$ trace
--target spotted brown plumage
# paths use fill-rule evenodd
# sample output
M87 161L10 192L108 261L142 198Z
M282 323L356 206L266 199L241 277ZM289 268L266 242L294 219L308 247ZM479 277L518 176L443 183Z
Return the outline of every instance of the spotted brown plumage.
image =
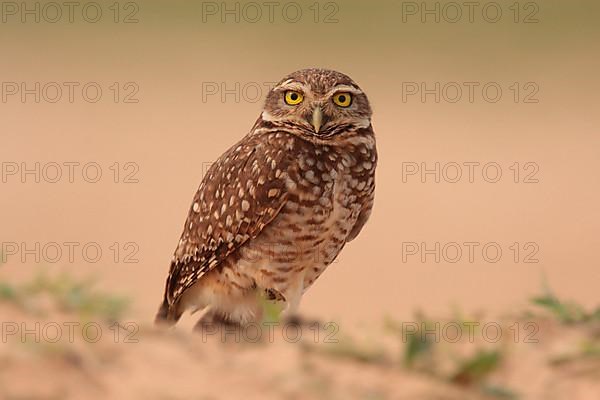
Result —
M346 75L330 70L310 69L296 72L283 79L268 94L263 112L248 135L222 155L209 169L193 199L180 241L174 254L166 284L164 300L157 316L158 321L175 322L186 309L196 310L209 307L211 313L231 322L243 323L259 319L262 311L260 296L287 303L287 312L294 313L303 293L335 258L346 244L357 236L368 219L373 205L377 156L368 100L360 88Z

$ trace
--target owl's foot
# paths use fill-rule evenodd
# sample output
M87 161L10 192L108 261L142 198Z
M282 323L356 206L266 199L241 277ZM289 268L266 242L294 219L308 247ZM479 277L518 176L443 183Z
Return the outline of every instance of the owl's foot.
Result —
M298 314L293 314L284 317L282 321L285 325L291 325L301 327L319 328L323 327L323 323L320 321L315 319L311 319L303 317Z
M284 295L280 292L275 289L271 288L267 288L269 289L265 289L265 298L270 301L277 301L286 302L286 299Z

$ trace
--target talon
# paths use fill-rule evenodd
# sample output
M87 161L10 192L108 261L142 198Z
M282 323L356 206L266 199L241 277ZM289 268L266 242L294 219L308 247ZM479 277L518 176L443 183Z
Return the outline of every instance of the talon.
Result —
M278 301L286 302L286 300L285 296L275 289L269 288L270 289L265 289L266 298L267 300Z

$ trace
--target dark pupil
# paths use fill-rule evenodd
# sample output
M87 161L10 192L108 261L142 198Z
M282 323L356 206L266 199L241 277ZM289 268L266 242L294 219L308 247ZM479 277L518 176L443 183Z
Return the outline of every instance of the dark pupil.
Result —
M340 95L339 97L339 101L343 103L346 101L346 97L344 95Z
M292 93L290 96L291 100L295 101L296 99L297 101L298 95L296 93Z

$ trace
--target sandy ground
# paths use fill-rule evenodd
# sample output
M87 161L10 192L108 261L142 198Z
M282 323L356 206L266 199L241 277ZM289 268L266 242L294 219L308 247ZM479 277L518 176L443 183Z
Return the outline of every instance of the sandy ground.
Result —
M2 343L0 347L0 399L101 399L106 398L139 399L403 399L557 399L594 400L600 397L600 315L572 313L573 321L561 321L561 314L526 312L490 319L483 316L436 320L419 315L409 322L388 321L354 330L334 323L314 322L299 326L269 320L241 330L223 327L209 327L202 331L191 332L185 329L159 329L125 315L120 316L118 325L114 316L123 312L119 307L99 307L101 303L115 304L116 300L76 289L78 285L52 285L34 292L5 285L0 310L2 317Z

